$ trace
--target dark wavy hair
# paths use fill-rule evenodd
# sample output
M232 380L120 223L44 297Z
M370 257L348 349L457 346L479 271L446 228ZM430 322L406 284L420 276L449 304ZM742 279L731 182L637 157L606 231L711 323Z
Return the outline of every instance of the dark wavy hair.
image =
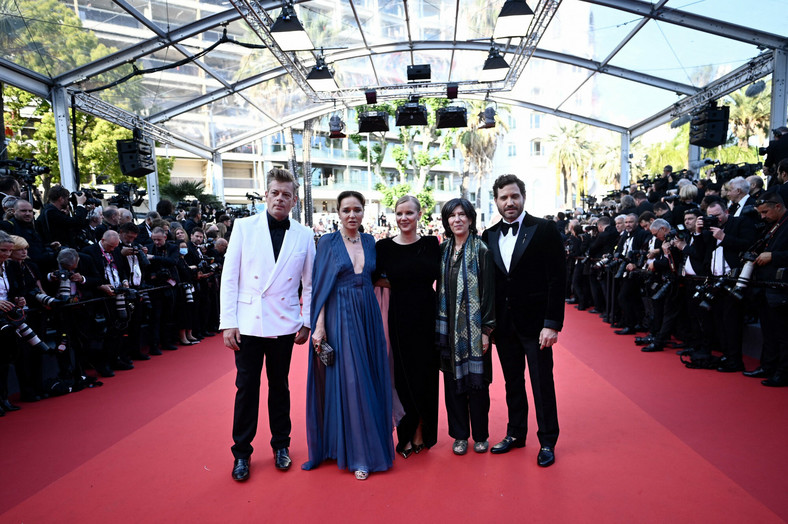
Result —
M446 237L452 237L453 235L449 223L449 217L457 207L461 207L465 213L469 220L469 232L472 236L477 234L476 223L476 211L471 203L467 199L461 198L455 198L445 203L441 211L442 224L443 224Z
M363 195L359 192L351 190L347 190L340 193L337 198L337 208L340 209L342 200L349 197L353 197L357 198L363 207L365 206L365 199Z
M523 181L519 179L516 175L512 174L506 174L498 177L495 181L493 185L493 190L494 198L497 198L499 189L513 183L517 184L519 190L522 196L525 197L526 190L525 189L525 185Z

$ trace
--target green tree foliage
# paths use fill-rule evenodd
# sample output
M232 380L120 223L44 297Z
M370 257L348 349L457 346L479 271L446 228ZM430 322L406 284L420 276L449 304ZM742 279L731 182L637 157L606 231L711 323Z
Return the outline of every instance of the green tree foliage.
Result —
M557 133L549 135L547 140L553 144L551 155L551 161L556 165L556 192L564 206L579 205L581 196L586 194L586 175L591 163L593 147L591 143L586 137L587 125L575 123L570 125L559 123Z

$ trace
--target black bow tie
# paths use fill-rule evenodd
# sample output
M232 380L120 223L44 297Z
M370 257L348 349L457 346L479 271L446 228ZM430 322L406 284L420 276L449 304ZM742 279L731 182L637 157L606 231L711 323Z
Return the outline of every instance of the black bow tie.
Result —
M735 203L731 203L731 204L728 211L729 211L729 214L733 215L738 209L739 208L739 204L734 202Z
M279 222L275 219L269 220L269 227L271 230L275 230L279 229L284 230L288 230L290 226L290 222L287 218Z
M519 227L519 222L515 222L510 224L503 222L502 221L501 234L503 235L507 235L510 229L512 230L513 234L513 235L517 235Z

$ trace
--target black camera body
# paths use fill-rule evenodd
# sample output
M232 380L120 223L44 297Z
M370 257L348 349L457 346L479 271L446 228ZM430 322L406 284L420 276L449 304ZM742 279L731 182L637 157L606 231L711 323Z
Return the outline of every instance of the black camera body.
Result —
M691 238L691 234L682 224L678 224L675 228L672 228L666 237L666 242L676 239L686 242Z
M714 227L718 228L721 227L719 219L717 216L708 215L702 217L703 223L703 230L710 230L710 228Z

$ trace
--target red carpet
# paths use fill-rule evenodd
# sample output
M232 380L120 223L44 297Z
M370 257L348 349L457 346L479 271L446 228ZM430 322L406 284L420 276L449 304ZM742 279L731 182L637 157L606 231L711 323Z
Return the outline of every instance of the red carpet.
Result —
M398 458L393 469L363 482L329 464L309 473L297 468L306 458L304 419L305 347L295 348L291 378L293 397L293 471L282 473L272 467L266 418L262 418L249 482L238 484L229 479L232 460L229 450L234 376L232 356L216 337L138 365L134 371L117 373L104 387L34 404L0 419L0 522L224 522L233 520L346 522L350 520L488 522L504 519L515 522L542 518L552 522L777 522L788 520L783 474L788 463L785 444L787 391L764 388L755 380L713 372L684 370L673 353L644 354L634 348L631 337L618 337L595 317L568 309L567 325L555 354L561 429L556 466L542 470L534 464L539 443L530 434L527 447L504 456L481 455L453 456L443 413L438 446L406 460ZM505 406L502 377L496 368L491 415L492 442L505 433Z

